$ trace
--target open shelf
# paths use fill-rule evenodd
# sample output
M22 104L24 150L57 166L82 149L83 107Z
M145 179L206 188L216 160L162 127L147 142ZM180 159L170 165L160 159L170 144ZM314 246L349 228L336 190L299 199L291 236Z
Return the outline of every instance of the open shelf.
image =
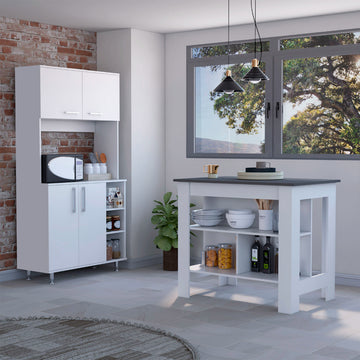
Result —
M278 274L266 274L259 272L244 272L236 275L236 271L234 268L226 270L222 270L216 267L206 267L200 264L195 264L197 265L190 266L190 271L196 273L219 276L225 276L240 279L258 281L277 284L278 280Z
M116 208L110 207L108 207L107 206L106 211L112 211L123 210L126 208L124 207L120 207Z
M120 257L122 258L114 259L113 259L105 261L105 263L111 263L123 261L125 261L128 259L125 257Z
M279 237L279 233L278 232L270 231L264 231L260 230L257 228L250 228L240 229L232 228L228 226L201 226L197 224L192 224L194 225L190 225L190 230L195 231L217 232L221 232L233 234L252 235L266 236L275 237ZM300 236L306 236L311 235L311 231L308 231L304 232L300 232Z
M115 231L107 231L106 234L109 235L121 233L123 233L126 231L124 230L119 230Z

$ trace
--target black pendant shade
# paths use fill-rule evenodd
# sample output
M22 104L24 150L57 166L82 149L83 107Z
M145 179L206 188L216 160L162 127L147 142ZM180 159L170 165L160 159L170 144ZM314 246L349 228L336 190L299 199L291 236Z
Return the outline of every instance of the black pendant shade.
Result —
M231 72L232 71L228 70L226 72L226 77L214 90L214 92L219 92L224 93L231 94L234 92L243 92L244 90L231 76Z
M243 77L243 80L253 83L259 83L260 81L269 80L268 76L264 74L258 66L258 61L257 59L253 59L252 62L252 67L250 71Z

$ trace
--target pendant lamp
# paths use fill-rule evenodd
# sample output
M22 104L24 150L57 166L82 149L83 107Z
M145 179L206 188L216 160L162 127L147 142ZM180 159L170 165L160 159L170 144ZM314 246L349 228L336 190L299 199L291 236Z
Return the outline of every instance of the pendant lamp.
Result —
M256 0L254 0L255 2L255 10L254 12L253 4L253 0L250 0L251 11L254 23L254 58L252 61L252 67L250 71L244 76L243 80L250 82L255 84L261 82L259 81L269 80L268 76L262 72L263 71L259 68L260 62L261 64L262 50L262 43L260 33L257 25L256 18ZM260 61L258 60L256 56L257 46L257 34L259 38L260 48Z
M225 79L214 89L214 92L225 93L227 94L231 94L235 92L243 92L244 90L231 76L231 70L227 70ZM228 0L228 36L227 49L228 61L228 65L229 67L229 62L230 48L229 44L230 26L230 0Z

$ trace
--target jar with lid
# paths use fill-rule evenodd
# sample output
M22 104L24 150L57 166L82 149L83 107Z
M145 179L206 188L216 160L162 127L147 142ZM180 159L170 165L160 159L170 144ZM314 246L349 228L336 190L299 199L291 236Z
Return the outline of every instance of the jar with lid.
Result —
M219 269L231 269L232 267L232 244L228 243L221 243L220 245L219 243L218 258L218 265Z
M112 257L113 259L117 259L121 257L120 246L120 240L118 239L111 239L112 241Z
M116 215L114 216L112 216L112 229L113 231L117 231L120 230L121 224L120 220L120 216Z
M214 245L207 245L205 249L205 266L210 267L217 267L218 265L218 246Z
M112 259L112 250L113 252L112 245L112 240L107 240L106 251L107 261Z
M112 226L113 228L112 221L112 217L110 216L106 216L106 231L112 231Z

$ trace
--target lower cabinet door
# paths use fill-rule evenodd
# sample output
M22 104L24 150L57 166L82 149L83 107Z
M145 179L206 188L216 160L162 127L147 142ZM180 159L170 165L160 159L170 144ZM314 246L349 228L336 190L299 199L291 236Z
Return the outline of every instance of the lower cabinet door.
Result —
M105 226L106 222L106 183L94 183L92 184L78 184L79 198L79 250L79 266L89 265L106 261L106 230Z
M49 272L75 267L78 265L78 185L57 185L48 187L49 214Z

